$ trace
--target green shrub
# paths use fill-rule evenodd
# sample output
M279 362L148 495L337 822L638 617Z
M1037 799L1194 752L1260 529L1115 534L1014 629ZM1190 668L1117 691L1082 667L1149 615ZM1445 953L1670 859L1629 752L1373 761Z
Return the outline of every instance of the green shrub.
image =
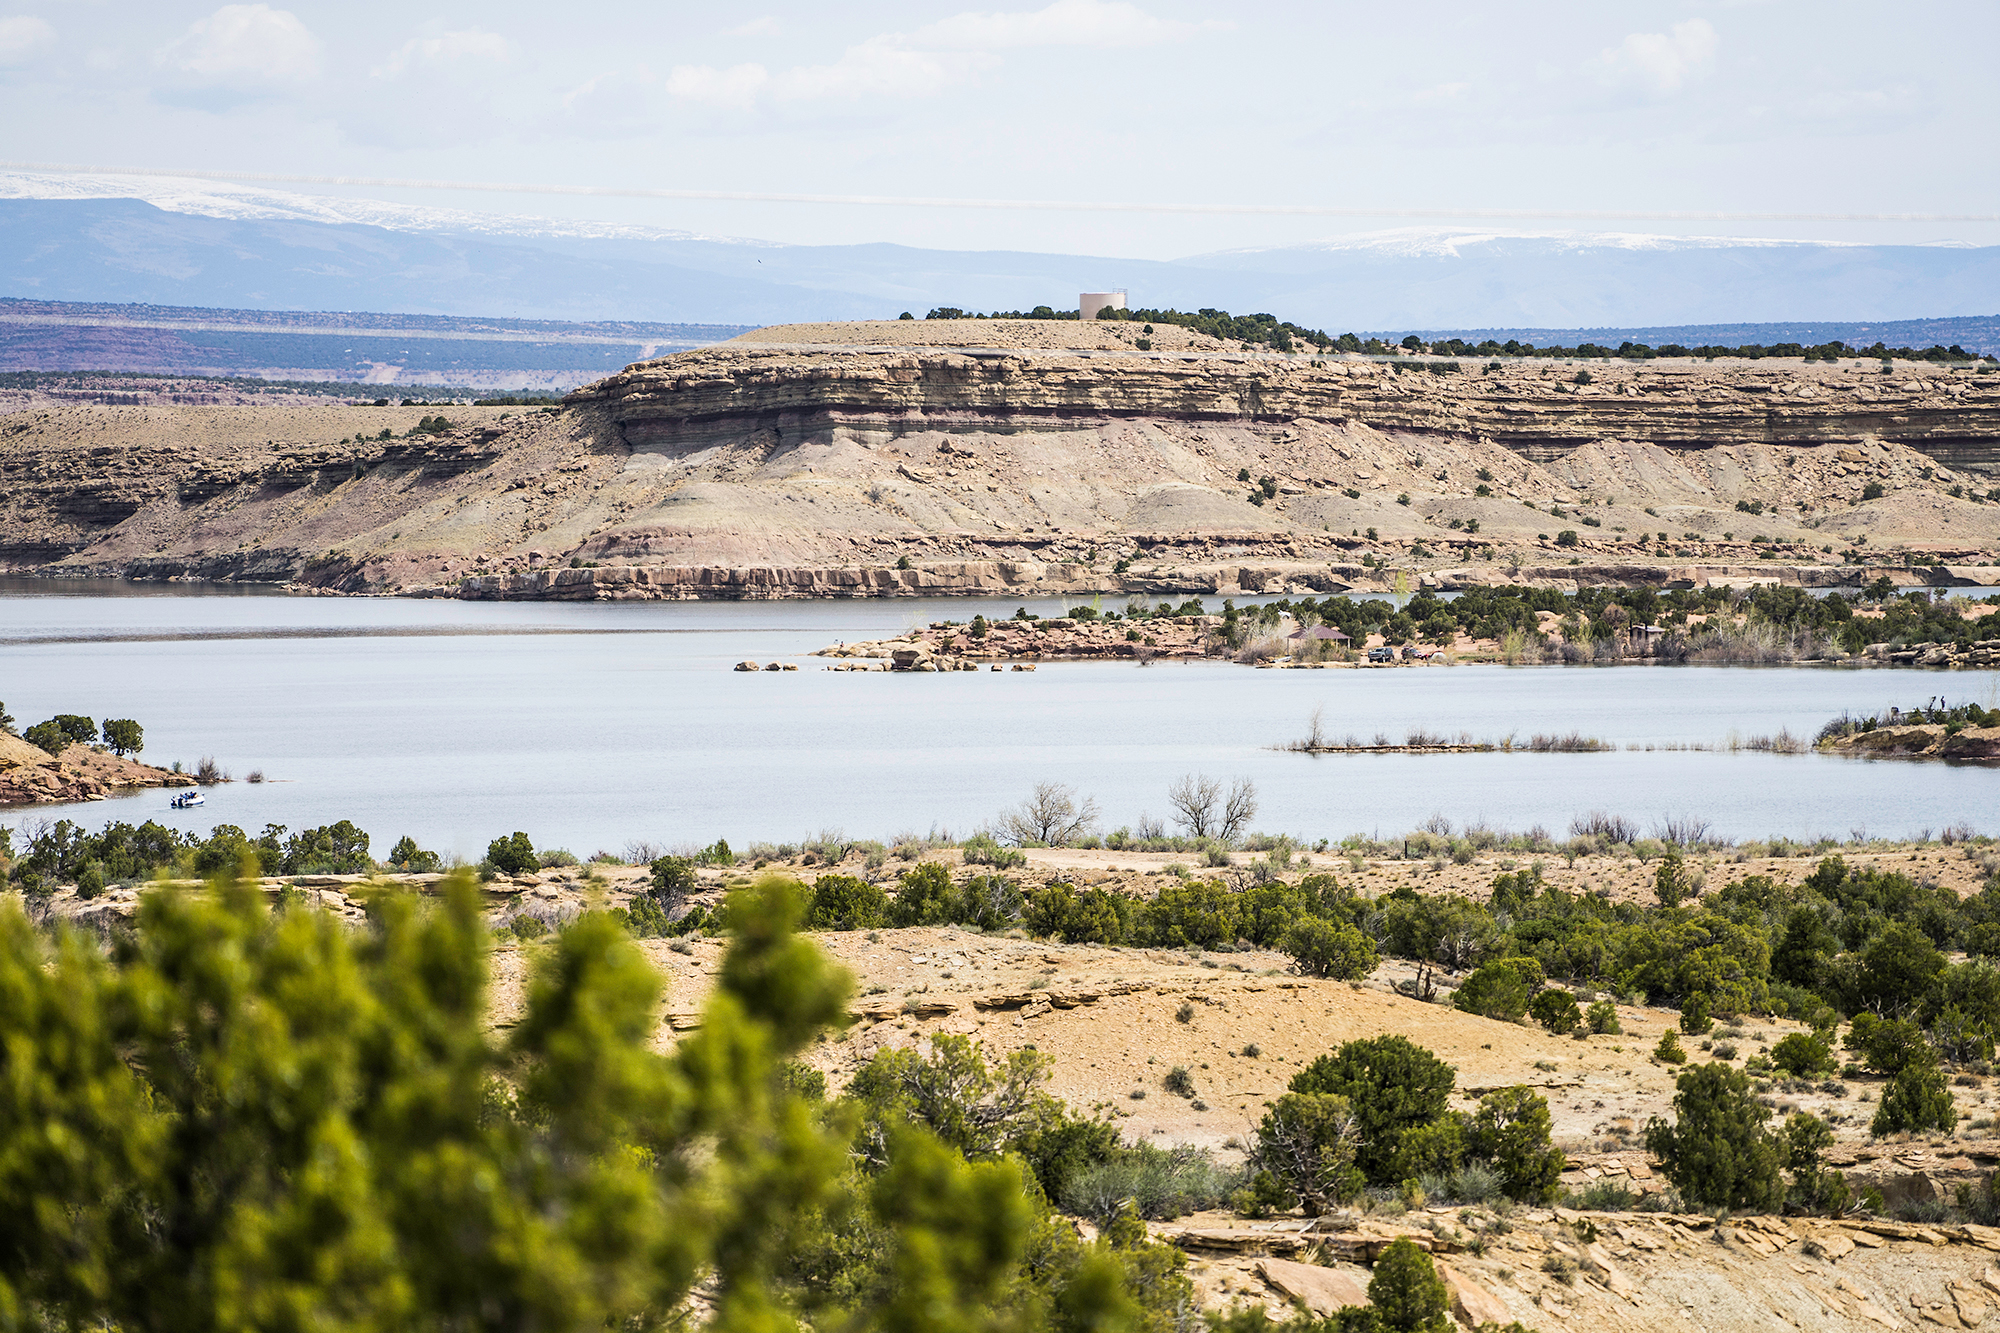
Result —
M389 864L408 873L436 873L441 867L441 860L437 853L423 850L412 837L405 835L394 844L389 855Z
M1142 943L1166 947L1198 946L1208 948L1236 937L1235 905L1233 895L1220 883L1210 879L1163 885L1153 900L1140 907L1136 915L1137 936Z
M1792 1172L1792 1186L1788 1196L1790 1205L1809 1214L1840 1215L1852 1200L1852 1190L1842 1172L1824 1168L1823 1153L1833 1142L1833 1129L1817 1117L1804 1113L1795 1113L1787 1121L1782 1135L1787 1168Z
M672 934L673 923L668 912L661 904L657 896L651 893L640 893L632 897L620 922L635 938L655 938Z
M47 721L27 727L22 734L22 738L53 756L59 756L70 742L58 724L53 721Z
M551 933L547 923L534 916L522 914L516 916L502 929L510 933L524 943L539 938Z
M1062 1103L1051 1097L1039 1103L1029 1128L1016 1134L1010 1145L1028 1165L1045 1197L1054 1202L1066 1198L1070 1181L1090 1168L1106 1163L1122 1151L1117 1127L1108 1121L1071 1115Z
M1290 1090L1299 1093L1333 1094L1350 1101L1358 1133L1355 1161L1370 1183L1395 1183L1402 1178L1391 1171L1403 1133L1433 1123L1445 1113L1455 1081L1455 1071L1428 1051L1397 1034L1348 1041L1328 1055L1321 1055L1291 1080Z
M1451 1326L1447 1288L1437 1275L1431 1258L1407 1237L1399 1237L1386 1248L1376 1262L1366 1291L1381 1328L1393 1333L1449 1333Z
M1680 1064L1685 1062L1687 1058L1685 1051L1680 1044L1677 1034L1670 1029L1663 1033L1652 1054L1652 1058L1666 1064Z
M1080 1169L1063 1184L1060 1203L1067 1210L1103 1223L1129 1202L1142 1218L1168 1220L1222 1205L1238 1186L1238 1175L1219 1165L1204 1149L1165 1149L1142 1144L1119 1149L1106 1160Z
M1407 1130L1400 1135L1392 1158L1384 1169L1384 1175L1404 1181L1423 1176L1449 1177L1460 1168L1468 1149L1465 1119L1460 1114L1448 1112L1436 1120Z
M1724 1064L1711 1062L1690 1067L1678 1076L1672 1125L1657 1116L1650 1120L1644 1134L1645 1149L1659 1160L1662 1171L1689 1202L1704 1207L1770 1211L1781 1205L1787 1190L1780 1174L1782 1159L1778 1146L1763 1127L1770 1112L1752 1097L1748 1076Z
M105 888L105 880L102 867L95 861L85 863L78 875L76 883L76 898L84 900L94 899L103 893Z
M660 977L602 914L588 913L523 959L518 1025L497 1036L479 1020L493 1003L477 889L458 875L438 902L382 894L364 931L290 913L273 922L254 888L149 897L118 951L47 946L18 912L0 913L0 1040L14 1074L0 1091L11 1169L1 1182L9 1298L32 1324L135 1329L162 1319L199 1328L372 1326L453 1329L522 1322L551 1329L638 1329L711 1294L717 1327L768 1326L772 1310L822 1326L895 1329L988 1327L1010 1309L1056 1312L1076 1329L1167 1328L1193 1301L1179 1258L1121 1215L1090 1245L1039 1203L1016 1160L963 1154L914 1127L871 1140L849 1108L822 1115L817 1081L793 1066L845 1008L844 976L789 928L804 896L798 886L741 890L729 911L740 932L723 961L700 1030L659 1043Z
M1504 1190L1511 1198L1538 1203L1554 1195L1566 1159L1562 1151L1551 1146L1552 1121L1545 1099L1523 1085L1496 1090L1484 1096L1472 1118L1468 1138L1468 1151L1472 1156L1489 1161L1500 1174Z
M1869 1068L1886 1075L1893 1075L1913 1061L1928 1058L1930 1049L1921 1029L1913 1020L1903 1019L1885 1020L1872 1013L1864 1012L1856 1015L1844 1043L1848 1049L1859 1052Z
M1282 949L1292 956L1302 975L1343 980L1359 980L1371 974L1379 964L1379 958L1372 943L1362 931L1348 923L1309 917L1295 923L1284 938Z
M360 874L372 870L373 863L369 855L370 836L348 820L341 820L333 824L304 830L286 839L281 850L276 835L284 832L283 826L268 826L255 845L264 873ZM234 869L230 866L215 865L213 870Z
M1787 1035L1774 1044L1770 1053L1771 1062L1786 1074L1795 1078L1809 1078L1815 1075L1835 1073L1837 1065L1829 1046L1817 1033L1796 1032Z
M1591 1032L1597 1034L1622 1034L1622 1026L1618 1017L1616 1006L1612 1001L1600 999L1589 1005L1585 1013L1585 1019Z
M527 834L518 831L509 836L497 838L490 843L486 859L497 871L510 875L528 874L538 868L538 857Z
M1026 899L1014 881L995 875L980 875L968 878L959 888L952 912L953 921L970 928L989 932L1013 927L1023 920Z
M1590 1182L1581 1190L1572 1192L1566 1202L1568 1207L1576 1210L1614 1212L1630 1210L1640 1197L1619 1181L1606 1178Z
M1019 868L1027 863L1026 853L1018 849L1002 846L990 832L981 832L966 840L962 847L963 860L968 864L982 865L998 869Z
M1582 1022L1582 1016L1573 995L1565 989L1550 988L1537 993L1529 1003L1529 1014L1548 1031L1557 1035L1567 1035L1575 1031Z
M1353 1103L1342 1095L1294 1090L1281 1095L1270 1107L1255 1132L1250 1155L1255 1169L1269 1174L1284 1193L1298 1198L1312 1211L1322 1213L1359 1195L1367 1178L1354 1163L1362 1131Z
M1918 1132L1933 1130L1949 1133L1956 1127L1957 1115L1946 1075L1926 1048L1905 1062L1884 1087L1869 1131L1877 1138L1901 1131Z
M115 755L124 756L138 753L144 750L143 729L139 723L130 719L107 719L103 725L103 738L106 745Z
M1125 939L1125 913L1130 911L1130 901L1094 885L1080 893L1066 881L1054 881L1027 893L1022 923L1029 933L1043 938L1056 938L1068 943L1117 944Z
M694 861L690 858L674 856L661 856L650 862L650 879L653 892L669 900L679 899L694 891L698 882Z
M881 888L856 877L840 874L827 874L819 877L813 885L803 924L805 929L819 931L852 931L879 927L887 921L889 906L887 897Z
M888 909L888 923L896 928L943 924L951 918L954 894L948 867L936 862L924 862L900 875L896 894Z
M1543 972L1539 963L1530 958L1504 958L1483 964L1472 973L1454 995L1453 1004L1459 1010L1502 1021L1518 1021L1526 1014L1529 1004L1543 984Z
M1235 926L1238 936L1262 948L1277 948L1295 924L1307 918L1323 915L1323 910L1315 881L1333 882L1331 875L1308 876L1305 883L1295 884L1276 878L1248 887L1236 895L1234 905Z

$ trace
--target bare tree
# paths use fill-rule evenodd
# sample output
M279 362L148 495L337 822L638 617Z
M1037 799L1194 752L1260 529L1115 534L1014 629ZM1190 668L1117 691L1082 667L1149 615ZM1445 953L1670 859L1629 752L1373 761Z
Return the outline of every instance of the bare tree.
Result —
M1017 809L1003 813L999 822L1003 831L1014 842L1062 846L1088 832L1098 820L1099 810L1094 798L1086 797L1079 802L1072 788L1063 783L1043 782L1036 785L1030 798Z
M1710 839L1710 826L1707 821L1688 816L1666 816L1654 822L1654 837L1670 845L1686 849L1696 849L1706 844Z
M1200 774L1189 774L1179 779L1168 789L1168 801L1174 812L1173 821L1192 838L1208 838L1217 832L1217 806L1221 799L1222 789L1220 781Z
M1309 717L1308 732L1301 742L1295 743L1293 748L1309 752L1316 752L1328 747L1324 729L1324 705L1315 706Z
M1230 841L1246 830L1249 822L1256 814L1257 806L1255 786L1249 779L1239 778L1232 783L1223 808L1218 836L1225 841Z

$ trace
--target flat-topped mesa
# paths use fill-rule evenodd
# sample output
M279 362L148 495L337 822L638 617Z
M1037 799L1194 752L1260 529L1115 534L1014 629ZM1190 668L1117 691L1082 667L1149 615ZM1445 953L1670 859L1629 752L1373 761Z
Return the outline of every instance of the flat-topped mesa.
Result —
M782 327L625 369L544 412L461 406L440 423L427 407L47 405L0 417L0 570L58 575L287 581L328 591L586 600L973 595L1048 597L1275 592L1425 584L1776 581L1854 586L1877 579L1992 584L2000 571L2000 376L1965 367L1779 362L1448 363L1258 353L1181 328L1133 321L935 321Z
M1000 421L1071 426L1122 419L1250 424L1304 421L1487 439L1541 462L1590 441L1611 439L1683 449L1735 444L1904 443L1951 466L2000 469L2000 375L1925 366L1882 375L1869 363L1592 361L1580 385L1577 364L1544 360L1498 363L1497 370L1421 359L1394 362L1245 352L1195 336L1149 338L1155 349L1140 352L1131 325L1038 321L955 321L782 327L633 367L570 395L570 404L608 410L634 448L702 446L743 426L809 432L976 431Z

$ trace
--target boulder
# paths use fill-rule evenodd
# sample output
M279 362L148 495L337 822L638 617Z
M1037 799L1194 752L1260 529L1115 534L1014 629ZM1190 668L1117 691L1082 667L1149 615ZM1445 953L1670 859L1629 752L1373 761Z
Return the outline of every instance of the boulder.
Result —
M2000 727L1980 727L1965 729L1945 740L1941 752L1948 758L2000 758Z
M1934 1181L1925 1171L1908 1172L1851 1173L1849 1178L1857 1193L1872 1187L1880 1190L1889 1209L1893 1212L1913 1203L1929 1203L1937 1201L1941 1196Z
M754 672L762 669L759 663L747 659L738 663L733 669L739 672Z
M1488 1323L1504 1325L1512 1321L1512 1317L1504 1303L1469 1275L1442 1261L1435 1261L1435 1269L1446 1288L1451 1310L1466 1326L1476 1329Z
M1269 1284L1291 1300L1303 1304L1313 1315L1325 1318L1345 1307L1370 1305L1364 1283L1357 1276L1335 1269L1278 1258L1261 1258L1256 1265L1256 1270Z

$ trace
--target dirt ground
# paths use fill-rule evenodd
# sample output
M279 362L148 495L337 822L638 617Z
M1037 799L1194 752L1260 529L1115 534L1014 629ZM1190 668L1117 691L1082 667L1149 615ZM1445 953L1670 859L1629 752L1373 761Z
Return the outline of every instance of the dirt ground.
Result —
M1678 1013L1648 1006L1619 1005L1622 1035L1558 1038L1537 1027L1497 1022L1397 993L1396 982L1414 979L1413 966L1389 959L1364 983L1317 980L1294 975L1289 957L1272 951L1231 952L1072 945L940 927L822 934L815 938L855 976L854 1025L817 1043L809 1057L836 1089L880 1049L926 1044L936 1032L971 1035L996 1056L1029 1046L1056 1056L1050 1090L1073 1106L1114 1116L1129 1138L1229 1150L1301 1067L1345 1040L1400 1031L1458 1069L1462 1108L1494 1088L1525 1082L1548 1096L1556 1140L1585 1168L1603 1158L1628 1171L1646 1118L1669 1113L1675 1069L1652 1062L1650 1052ZM1546 882L1571 893L1604 892L1615 901L1651 901L1655 866L1632 857L1482 856L1465 865L1308 853L1298 873L1329 872L1370 898L1408 884L1423 892L1487 897L1496 875L1541 861ZM1203 874L1194 855L1032 848L1022 883L1058 879L1150 898L1175 862ZM662 1045L695 1024L726 944L705 940L643 942L667 979ZM1878 844L1835 849L1852 865L1894 870L1970 895L1986 882L1978 848ZM1842 1097L1819 1091L1786 1095L1785 1106L1834 1118L1839 1143L1863 1151L1877 1079L1856 1078ZM1820 854L1696 861L1707 891L1754 873L1796 883L1812 872ZM821 873L857 874L891 887L902 862L869 871L859 855L840 865L771 864L809 883ZM532 946L501 945L496 958L500 1013L519 1003L520 968ZM1754 1018L1741 1023L1737 1060L1754 1056L1800 1024ZM1972 1076L1954 1090L1966 1121L1993 1115L1998 1083ZM595 891L613 903L645 885L640 870L612 870ZM531 891L558 898L583 891L587 871L579 868ZM1191 1099L1166 1092L1162 1080L1175 1067L1187 1068L1196 1089ZM753 871L704 872L713 889L750 881ZM1967 1126L1959 1136L1967 1147L1990 1137ZM928 854L965 873L956 851ZM1693 1037L1684 1040L1692 1059L1707 1058Z

